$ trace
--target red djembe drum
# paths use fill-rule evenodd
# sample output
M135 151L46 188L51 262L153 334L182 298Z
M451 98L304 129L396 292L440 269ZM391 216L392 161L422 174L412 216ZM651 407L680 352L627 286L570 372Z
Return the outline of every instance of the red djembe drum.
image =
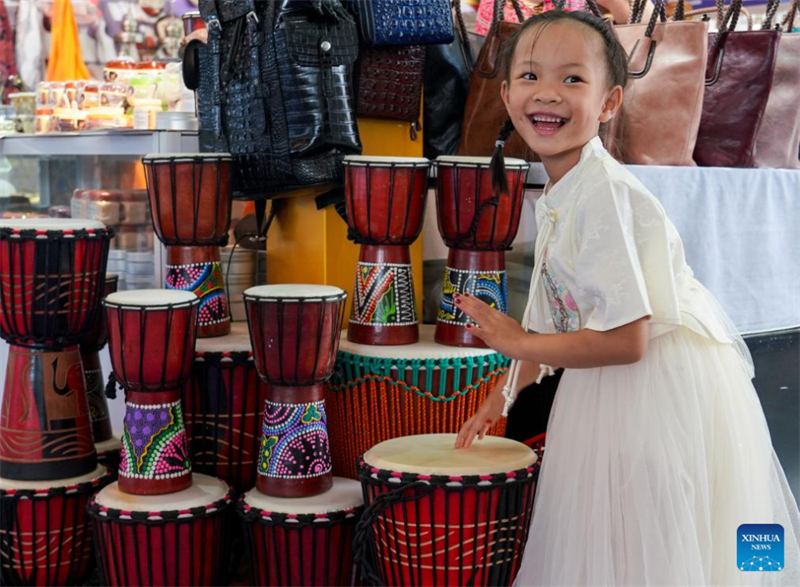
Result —
M181 388L190 376L196 341L196 313L200 300L191 292L164 290L138 290L111 294L103 302L107 315L110 354L114 375L126 392L126 407L119 474L119 489L127 494L148 495L171 493L186 489L192 482L191 466L181 403Z
M105 586L123 587L134 585L143 587L172 586L216 586L229 584L228 571L233 502L233 490L222 481L205 475L197 474L190 488L167 495L131 497L121 490L117 483L112 483L93 497L88 506L88 512L93 521L94 536Z
M363 569L365 584L394 586L417 585L513 585L527 542L539 469L535 453L524 444L508 439L488 436L468 449L454 449L456 434L432 434L397 438L380 443L365 453L360 464L360 477L367 506L356 531L355 562Z
M358 344L385 345L411 344L418 341L419 337L409 247L419 236L423 223L430 162L424 158L349 156L344 158L345 180L345 199L350 236L361 246L347 339Z
M269 387L259 378L255 365L247 325L241 321L232 325L231 334L221 337L197 340L192 376L183 389L182 397L193 471L222 478L241 493L253 488L256 480L256 466L261 444L261 428L264 417L264 405Z
M10 586L45 585L83 585L93 569L93 543L87 507L90 497L110 481L110 475L104 467L98 465L91 473L73 478L51 481L12 481L0 478L0 583Z
M97 465L83 371L78 345L82 336L90 327L101 299L110 239L114 233L98 221L57 219L32 219L28 220L0 220L0 334L10 345L0 420L0 477L19 480L61 479L76 477L92 472Z
M113 434L105 392L106 382L103 375L99 354L108 341L106 318L102 306L98 304L96 316L90 321L91 327L82 338L80 342L81 357L83 365L93 436L95 444L99 445L113 439ZM118 276L112 275L105 278L103 297L107 296L117 291L118 281Z
M437 169L436 188L437 215L439 231L449 250L443 285L442 299L438 313L435 340L441 344L485 348L485 344L465 328L470 319L454 304L454 294L470 294L504 313L508 311L507 278L505 268L505 251L510 249L517 232L524 198L524 185L529 164L519 159L505 159L505 170L509 188L508 193L496 195L492 187L490 164L491 158L484 157L440 156L434 163Z
M221 336L230 333L230 313L220 261L219 247L227 245L232 203L232 157L228 154L205 153L180 155L146 155L143 160L154 229L158 237L167 248L165 288L194 292L200 300L197 316L198 325L197 334L199 338Z
M332 488L323 494L304 498L283 498L266 496L258 490L253 490L242 496L237 505L237 512L241 520L249 563L250 581L253 586L273 586L294 585L327 587L329 586L353 586L354 572L352 547L355 529L363 510L363 496L360 484L354 480L334 477Z
M269 285L250 288L243 293L254 358L259 375L270 386L265 406L256 486L262 493L278 497L306 497L327 491L332 485L332 467L324 400L324 384L333 373L347 294L337 287L314 285Z

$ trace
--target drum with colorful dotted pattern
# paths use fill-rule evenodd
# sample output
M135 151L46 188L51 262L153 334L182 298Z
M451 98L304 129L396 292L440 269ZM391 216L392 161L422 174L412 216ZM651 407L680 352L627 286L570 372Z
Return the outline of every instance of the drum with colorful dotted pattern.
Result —
M162 494L183 490L191 484L191 467L181 401L181 389L190 376L196 341L196 313L199 300L192 292L168 290L136 290L110 294L104 301L108 324L110 354L115 378L126 390L126 406L119 473L119 486L122 491L141 495Z

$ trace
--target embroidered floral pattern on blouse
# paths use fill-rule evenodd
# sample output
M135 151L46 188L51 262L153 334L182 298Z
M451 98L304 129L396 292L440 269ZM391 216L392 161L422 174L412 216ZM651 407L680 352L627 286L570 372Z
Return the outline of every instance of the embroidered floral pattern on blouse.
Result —
M561 284L557 280L554 275L549 269L546 261L542 266L541 274L542 276L542 283L546 291L551 315L556 331L560 333L572 331L576 331L580 329L580 315L578 306L569 291Z

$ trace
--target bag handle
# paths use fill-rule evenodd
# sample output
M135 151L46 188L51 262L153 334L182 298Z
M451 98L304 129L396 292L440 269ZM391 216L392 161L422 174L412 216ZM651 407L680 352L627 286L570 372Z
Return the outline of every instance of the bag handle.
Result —
M769 30L773 28L773 21L780 5L780 0L768 0L764 20L762 24L761 30ZM796 2L792 3L796 5Z
M475 60L470 41L467 27L462 13L460 0L452 0L452 6L455 12L455 29L460 39L465 58L468 76L471 78Z
M493 11L491 27L487 34L487 37L497 32L498 27L499 29L499 22L505 20L505 10L506 0L493 0ZM525 21L524 15L520 6L518 0L510 0L517 16L518 22L521 23Z
M713 47L716 51L716 58L711 78L707 78L705 82L706 87L713 85L718 81L722 68L725 52L724 42L729 32L734 31L740 14L742 9L742 0L732 0L731 4L724 16L723 22L716 35L714 40ZM724 0L717 0L718 7L724 4Z
M794 4L787 14L782 23L784 30L789 31L793 28L793 24L795 19L800 12L800 0L795 0Z

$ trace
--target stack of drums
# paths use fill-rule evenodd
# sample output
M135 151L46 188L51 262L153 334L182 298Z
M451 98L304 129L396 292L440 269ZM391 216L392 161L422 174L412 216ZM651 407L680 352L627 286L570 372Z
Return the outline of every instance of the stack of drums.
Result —
M115 377L127 392L119 480L98 493L89 503L89 512L93 519L102 572L107 585L218 585L225 580L228 563L227 529L234 491L220 479L192 473L181 402L181 390L190 376L195 352L197 311L201 300L193 293L167 290L143 290L111 294L104 301L108 326L110 355Z
M85 505L91 493L108 482L107 472L97 461L79 345L96 318L103 290L111 232L101 222L85 220L35 219L0 221L0 336L10 344L0 419L0 579L7 585L47 584L64 585L83 582L91 568L92 545Z
M333 477L323 385L333 373L347 294L339 288L313 285L275 285L250 288L244 295L254 359L259 375L268 385L257 470L256 488L242 497L237 506L245 537L252 585L351 585L354 572L350 545L363 502L359 486L350 480Z

